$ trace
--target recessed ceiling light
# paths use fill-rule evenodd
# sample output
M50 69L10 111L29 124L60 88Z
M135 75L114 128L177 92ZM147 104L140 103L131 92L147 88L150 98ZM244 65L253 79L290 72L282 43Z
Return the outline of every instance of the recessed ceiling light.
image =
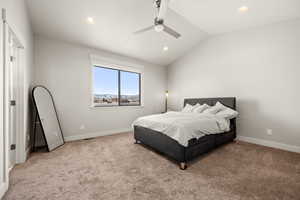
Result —
M86 20L88 24L94 24L94 19L91 17L87 17L87 20Z
M163 51L168 51L169 50L168 46L164 46L163 49Z
M243 6L238 9L239 11L239 12L243 13L248 11L250 9L246 6Z

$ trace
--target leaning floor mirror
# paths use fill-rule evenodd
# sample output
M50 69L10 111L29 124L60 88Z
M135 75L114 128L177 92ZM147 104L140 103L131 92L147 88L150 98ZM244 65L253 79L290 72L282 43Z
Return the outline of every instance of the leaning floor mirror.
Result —
M57 114L56 108L54 103L53 98L49 90L43 86L35 86L32 91L32 95L36 111L34 130L34 139L33 137L34 142L32 143L35 143L36 137L36 126L38 123L41 127L42 132L48 151L51 151L64 144L64 140L59 120ZM34 145L33 148L35 147Z

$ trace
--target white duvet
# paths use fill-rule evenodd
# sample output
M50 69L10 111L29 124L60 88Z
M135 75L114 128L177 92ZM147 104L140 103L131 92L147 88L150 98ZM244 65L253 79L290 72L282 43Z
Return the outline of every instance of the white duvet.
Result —
M230 122L224 118L212 114L196 113L191 113L173 112L174 111L163 114L159 114L142 117L139 118L133 122L133 126L139 126L151 129L157 131L161 132L166 135L177 141L182 145L186 147L188 146L188 141L191 139L196 138L198 139L206 135L222 133L230 130Z

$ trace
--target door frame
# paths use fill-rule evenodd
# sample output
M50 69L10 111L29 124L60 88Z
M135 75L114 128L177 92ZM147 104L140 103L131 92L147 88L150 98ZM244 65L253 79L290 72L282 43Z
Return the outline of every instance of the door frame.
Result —
M15 112L16 118L15 117L16 122L15 133L16 142L15 157L15 164L21 163L25 162L26 158L26 151L25 153L26 145L26 134L24 124L25 126L24 105L24 52L24 48L20 41L16 35L10 27L8 27L8 33L9 37L13 37L14 42L16 50L17 50L16 55L17 53L16 62L16 67L12 74L10 74L10 69L7 68L7 77L11 78L15 76L17 77L15 82L16 88L15 98L16 102ZM8 78L7 89L9 93L11 90L10 79ZM7 55L9 62L7 66L10 67L14 64L10 60L10 54ZM10 102L9 95L8 93L8 114L10 114L9 110L11 106L10 107Z
M4 40L4 112L7 123L6 125L8 134L10 133L9 124L10 114L9 116L10 103L9 94L10 90L9 75L9 67L11 67L10 55L9 42L10 37L13 37L14 42L17 46L18 53L17 66L17 70L16 74L18 78L16 83L17 87L16 96L16 122L16 164L25 162L27 157L26 152L26 138L24 108L25 101L24 94L24 70L25 64L24 66L25 61L24 56L24 47L20 41L19 38L12 29L5 19L4 24L5 37Z
M2 75L0 79L1 81L0 86L1 84L1 94L0 92L1 98L1 122L1 132L0 141L2 146L1 153L2 164L1 169L1 179L2 179L0 183L0 199L4 195L8 188L9 182L8 172L9 152L8 142L9 143L8 137L7 126L6 103L6 97L5 78L6 58L6 44L5 46L7 36L6 19L6 13L4 9L2 9L1 30L2 31L0 44L3 51L3 54L2 54L0 59L1 63L1 71Z
M24 106L25 102L24 91L24 70L25 64L24 53L24 48L21 43L17 36L7 23L6 10L2 9L2 14L1 27L3 32L0 44L1 44L0 48L3 48L3 53L0 57L0 68L3 73L2 77L0 79L1 80L0 87L2 87L2 90L0 94L1 101L1 105L0 114L3 118L0 123L1 132L3 133L0 137L0 144L3 144L3 152L3 157L1 156L3 160L2 165L3 163L3 180L0 180L0 199L8 189L9 181L9 170L10 148L9 144L10 124L10 106L9 92L10 88L9 79L9 68L11 64L10 61L9 36L13 36L17 43L19 60L18 58L17 75L18 79L17 83L16 102L17 100L16 113L17 116L16 121L16 163L21 163L26 161L27 154L26 153L26 143L25 118Z

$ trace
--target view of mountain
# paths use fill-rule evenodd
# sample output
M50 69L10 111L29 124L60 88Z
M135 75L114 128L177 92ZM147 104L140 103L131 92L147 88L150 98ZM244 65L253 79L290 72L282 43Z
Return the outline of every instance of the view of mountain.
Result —
M94 94L94 103L97 104L102 105L100 104L107 105L117 105L118 103L118 95L114 94ZM140 99L139 95L121 95L121 99L120 103L123 104L139 104Z

